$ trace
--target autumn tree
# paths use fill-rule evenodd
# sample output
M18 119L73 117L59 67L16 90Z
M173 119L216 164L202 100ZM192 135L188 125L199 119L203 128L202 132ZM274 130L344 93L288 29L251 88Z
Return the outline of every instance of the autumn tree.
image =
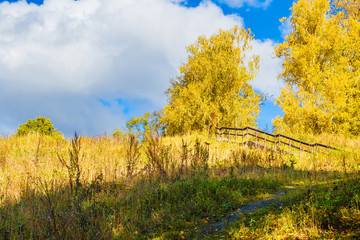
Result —
M159 133L159 134L164 132L164 124L161 124L159 120L163 114L162 111L155 111L152 113L146 112L142 115L135 117L134 117L130 120L126 122L126 126L127 130L131 133L135 133L143 136L143 138L146 133L152 134L150 133ZM117 130L113 133L114 137L116 135L118 135L122 132L118 129L115 129Z
M200 36L196 42L187 47L188 57L186 63L179 67L180 75L170 81L171 86L166 92L170 103L164 109L164 116L159 120L166 125L166 134L172 134L183 133L193 131L198 131L207 130L212 121L212 116L216 115L218 125L223 126L254 126L258 115L262 96L254 92L253 88L249 84L254 77L258 69L258 65L259 57L250 54L251 48L250 44L253 38L250 32L242 28L236 26L228 31L220 30L210 37Z
M47 135L51 135L56 136L60 135L60 132L57 132L57 130L51 122L51 120L44 117L38 117L35 119L29 119L26 123L19 125L16 135L26 135L30 133L36 132Z
M334 0L333 5L338 9L345 10L345 12L348 16L359 19L360 15L360 0Z
M274 120L273 124L278 131L296 131L314 133L328 132L359 135L360 128L360 23L354 9L342 4L341 1L330 2L329 0L300 0L293 4L291 19L291 33L285 38L284 42L275 47L276 56L283 59L281 78L287 84L275 102L284 110L284 116ZM356 0L345 0L350 3Z

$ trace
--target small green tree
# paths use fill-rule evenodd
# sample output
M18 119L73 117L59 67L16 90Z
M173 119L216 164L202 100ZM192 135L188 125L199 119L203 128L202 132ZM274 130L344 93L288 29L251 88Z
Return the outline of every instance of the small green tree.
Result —
M38 117L34 120L35 119L30 119L24 124L19 125L16 135L26 135L33 132L38 132L42 134L54 136L56 135L56 136L60 135L60 132L57 132L57 130L51 122L51 120L44 117Z
M139 134L142 133L151 132L155 132L162 133L164 130L165 126L159 122L159 119L163 116L163 112L161 111L155 111L152 113L147 112L142 115L143 116L134 117L129 121L126 124L126 126L129 131L130 132L134 132Z

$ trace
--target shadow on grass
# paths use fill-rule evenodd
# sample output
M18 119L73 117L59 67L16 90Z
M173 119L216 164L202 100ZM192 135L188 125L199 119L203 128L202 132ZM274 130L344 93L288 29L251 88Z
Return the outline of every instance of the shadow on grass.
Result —
M282 196L274 196L270 202L261 208L257 208L252 211L244 210L233 223L226 225L226 229L200 237L207 239L258 239L258 238L271 239L360 239L360 183L358 175L354 174L345 179L341 179L299 187L291 190Z
M200 234L208 223L222 218L237 209L259 199L264 194L277 192L285 186L290 184L289 179L302 180L306 177L310 180L316 176L318 178L339 177L337 173L296 171L292 169L276 168L269 169L253 166L232 169L205 169L187 176L168 179L159 179L152 181L140 180L131 187L120 183L104 183L100 177L87 186L81 186L76 193L69 188L59 187L55 181L43 182L39 184L37 189L25 189L19 201L15 203L3 203L0 209L0 239L146 239L159 237L165 239L190 239L199 238ZM317 208L321 207L321 194L314 194L323 187L311 187L311 195L307 195L301 190L296 194L281 201L290 209L295 209L299 204L303 205L316 199ZM257 220L258 225L252 225L251 218L262 219L256 213L253 217L237 221L246 225L249 231L253 231L262 222ZM325 211L329 216L338 216L335 208L329 208L333 202L332 197L323 205L328 207L321 210L319 214ZM344 197L339 200L339 204L351 204L359 192L359 188L352 195L346 194L349 198ZM329 227L337 224L336 217L330 217ZM283 210L275 208L269 210L281 216ZM346 182L339 182L337 186L338 190L347 185ZM334 191L321 191L330 194L337 194L335 187ZM326 225L326 217L321 221L321 228ZM345 219L341 229L348 229L349 225L345 225ZM225 236L231 238L231 233L224 231ZM352 188L347 186L346 190L350 193ZM353 182L352 187L360 187ZM339 192L341 197L346 192Z

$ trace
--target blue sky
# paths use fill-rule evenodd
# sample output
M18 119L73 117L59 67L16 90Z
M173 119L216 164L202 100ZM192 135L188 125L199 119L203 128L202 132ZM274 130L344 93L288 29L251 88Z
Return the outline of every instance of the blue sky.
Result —
M221 8L225 14L236 14L240 16L244 19L244 23L246 28L250 28L255 35L257 39L265 40L266 39L271 39L278 42L282 42L283 40L279 27L279 19L285 16L289 16L290 12L289 10L292 6L292 0L272 0L267 6L263 7L253 7L252 5L245 2L243 7L237 8L231 7L223 2L219 0L215 1ZM190 7L197 7L201 2L201 0L190 0L186 3L184 3L185 6ZM265 2L264 0L259 2Z
M106 132L110 133L117 127L123 127L131 117L161 109L166 103L166 96L162 93L169 87L169 80L178 74L178 68L186 59L185 46L194 42L199 35L211 36L219 28L228 29L236 24L250 29L255 35L252 53L260 55L260 70L252 84L257 92L278 96L283 83L275 78L281 71L281 60L274 58L273 47L283 41L283 37L287 30L287 26L281 26L279 19L290 15L292 1L286 0L144 0L60 0L47 0L9 1L0 1L0 134L5 135L14 133L18 126L28 119L43 116L50 118L55 126L62 132L69 136L76 131L83 135L96 135ZM281 110L273 104L274 98L270 98L264 105L260 114L258 124L260 128L271 130L271 119L282 114Z

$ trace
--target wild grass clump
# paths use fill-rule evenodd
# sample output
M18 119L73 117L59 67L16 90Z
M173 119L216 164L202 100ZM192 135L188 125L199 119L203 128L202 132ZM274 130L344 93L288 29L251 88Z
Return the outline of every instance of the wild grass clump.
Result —
M156 134L151 136L147 138L147 142L145 154L147 158L148 162L148 169L149 177L158 176L156 177L166 178L168 174L169 166L171 159L170 153L172 146L163 144L162 139L159 135Z
M91 138L76 136L69 140L36 134L25 136L17 136L0 138L0 239L137 239L144 238L185 239L198 238L208 222L221 220L222 216L256 199L277 191L286 185L311 189L310 193L299 191L298 195L284 201L283 211L269 215L268 219L273 219L270 231L285 235L278 223L279 219L288 219L294 222L290 226L299 228L303 226L315 232L334 231L340 232L349 230L352 234L357 231L352 225L356 226L358 206L358 192L350 190L359 187L353 179L358 173L359 168L358 149L352 154L346 151L320 155L305 155L300 158L295 155L287 155L280 151L251 149L242 145L219 142L204 135L186 135L179 137L165 137L147 134L141 141L134 135L130 134L119 137L104 136ZM264 236L274 236L259 229L266 229L268 225L254 215L254 221L245 218L243 230L232 230L240 236L246 233L257 237ZM344 185L339 185L331 191L320 190L317 195L313 186L317 184L329 184L335 181L343 181ZM324 227L327 220L313 220L331 213L329 228ZM332 227L341 221L338 230ZM348 185L346 192L338 190ZM325 193L326 199L322 198L320 192ZM301 221L301 225L296 225L296 221ZM321 208L324 204L329 207Z
M256 212L236 223L223 234L233 238L242 238L250 236L255 239L258 238L273 239L277 238L284 239L358 239L360 235L360 210L359 206L360 186L360 182L358 178L354 178L347 180L335 181L330 183L313 186L309 188L303 188L281 199L282 205L279 207L271 207L262 211Z
M187 239L194 238L203 229L201 229L207 222L220 217L232 210L252 199L260 193L268 192L272 192L280 187L281 183L275 181L271 182L266 180L242 179L231 177L220 178L216 177L207 178L202 175L197 175L190 178L184 179L180 181L170 182L164 182L157 184L148 182L138 185L129 193L123 202L125 209L130 209L122 216L123 230L118 232L118 236L124 239L128 239L135 236L136 233L146 238L158 237L168 239L181 239L181 236Z
M196 169L203 168L207 169L209 166L209 162L208 164L209 158L209 151L208 147L209 143L205 142L206 143L201 143L200 139L196 138L194 146L193 151L191 158L191 165L192 169Z
M75 134L75 135L71 142L71 147L69 150L69 161L65 160L64 158L59 155L58 154L58 158L63 166L66 168L68 175L69 183L71 191L75 191L75 194L77 194L78 190L81 186L80 178L81 176L82 171L80 165L81 161L83 161L85 157L84 153L81 153L81 138L78 137L76 133Z
M137 165L141 154L140 149L141 151L141 145L139 141L138 137L133 134L129 133L127 137L125 137L125 142L124 146L125 150L125 157L126 173L126 177L131 180L136 170Z

